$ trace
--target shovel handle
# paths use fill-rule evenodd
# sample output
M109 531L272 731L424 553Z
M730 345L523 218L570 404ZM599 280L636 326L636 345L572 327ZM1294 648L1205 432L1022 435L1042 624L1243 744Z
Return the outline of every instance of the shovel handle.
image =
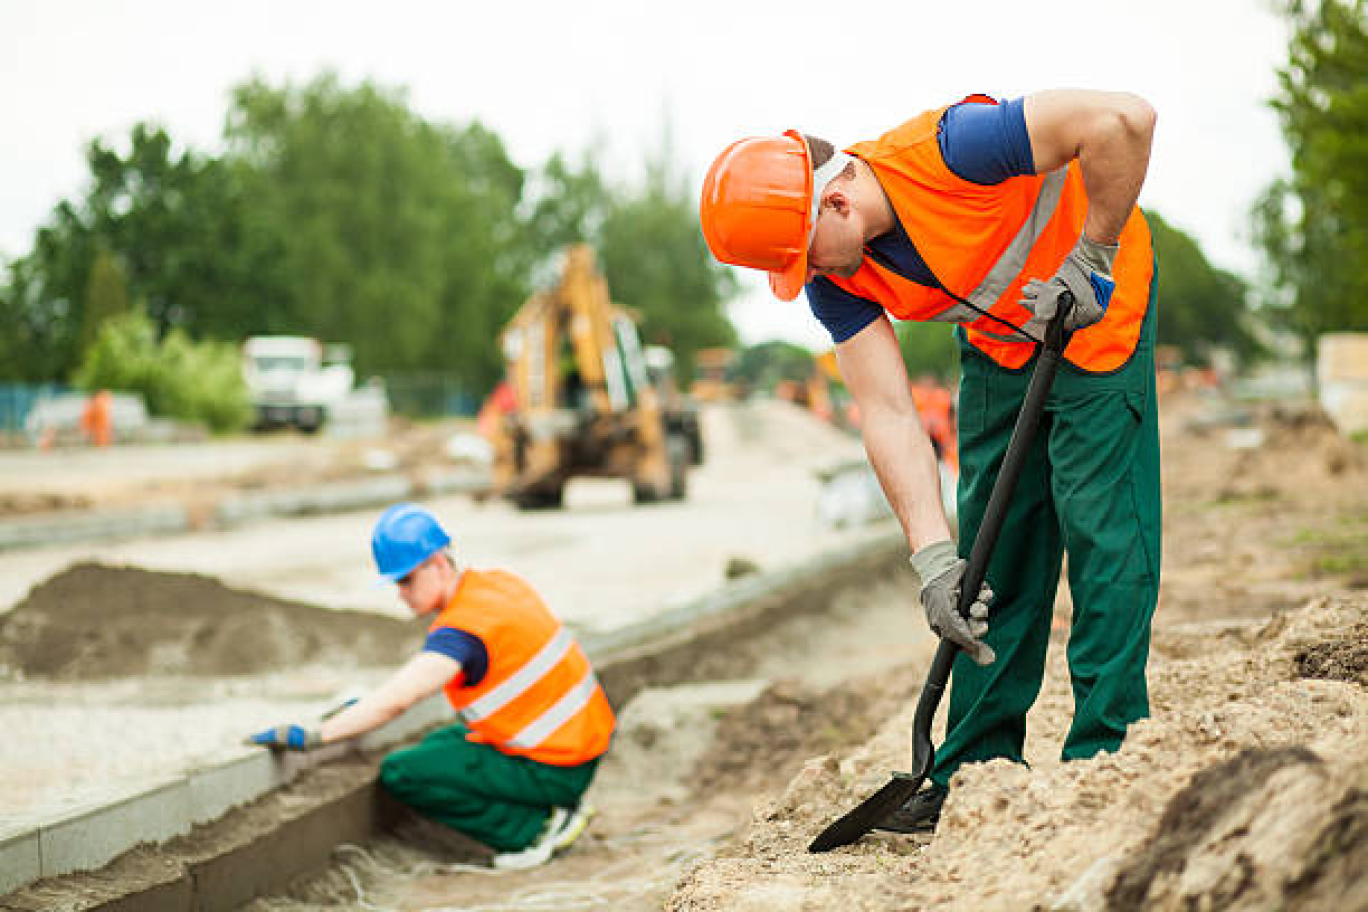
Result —
M1070 336L1063 327L1075 301L1067 290L1058 297L1058 311L1047 327L1038 362L1035 368L976 539L962 584L958 608L965 617L980 588L1027 451L1036 431L1063 351L1067 346ZM825 852L858 840L914 795L929 774L934 758L934 747L930 739L932 723L959 647L951 641L941 640L916 707L913 728L913 772L895 774L885 786L823 830L808 847L809 852Z
M1044 412L1045 404L1063 353L1072 335L1063 327L1075 304L1073 293L1066 290L1059 295L1057 313L1047 326L1034 370L970 554L961 586L958 610L966 617L983 584L988 566L1025 460ZM934 750L930 738L932 723L959 648L954 642L942 639L934 657L914 715L913 732L913 774L927 774L934 759Z

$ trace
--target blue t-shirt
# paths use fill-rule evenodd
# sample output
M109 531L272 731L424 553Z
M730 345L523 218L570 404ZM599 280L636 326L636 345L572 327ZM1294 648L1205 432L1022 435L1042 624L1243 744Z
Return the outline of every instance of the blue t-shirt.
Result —
M962 179L984 185L998 184L1012 177L1035 173L1033 154L1024 119L1024 99L1020 98L996 105L978 102L961 103L946 110L938 127L939 148L949 168ZM837 344L851 338L884 313L883 308L876 302L851 294L824 276L818 276L805 286L810 308ZM937 281L899 223L893 230L868 241L865 254L904 278L922 285L937 286Z
M429 633L424 645L424 651L429 651L449 657L461 663L465 686L474 686L479 684L488 671L488 653L485 645L481 639L464 631L448 627L440 627Z

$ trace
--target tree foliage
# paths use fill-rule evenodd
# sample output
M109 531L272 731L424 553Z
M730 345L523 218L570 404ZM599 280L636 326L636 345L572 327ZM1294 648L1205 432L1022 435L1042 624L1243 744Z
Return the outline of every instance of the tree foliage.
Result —
M1279 92L1273 101L1290 151L1292 173L1271 183L1253 210L1256 235L1269 260L1273 281L1279 292L1267 301L1282 323L1305 341L1310 356L1319 333L1338 330L1368 331L1368 8L1362 0L1282 0L1282 8L1293 29L1287 64L1278 72Z
M610 182L602 173L592 151L573 167L560 155L553 156L539 175L539 189L530 208L529 230L547 250L582 241L595 246L613 298L639 316L645 342L669 346L676 354L676 371L686 380L692 376L695 352L703 348L735 345L737 334L723 312L723 303L737 291L733 273L710 256L698 225L696 203L685 176L669 155L670 144L666 138L646 163L644 180L638 185Z
M1250 325L1252 318L1247 306L1247 285L1240 277L1210 265L1196 240L1181 230L1172 226L1156 212L1148 211L1145 215L1150 227L1158 267L1158 343L1176 347L1189 364L1209 364L1212 352L1219 349L1231 352L1241 361L1247 361L1259 354L1260 346Z
M950 382L957 376L959 368L959 352L953 326L942 323L927 323L906 322L896 324L896 332L903 359L910 378L923 374L931 374L943 382Z
M241 371L238 347L228 343L212 341L193 342L185 332L177 327L160 336L150 317L135 309L111 317L103 322L75 376L76 385L86 389L115 389L141 393L150 413L203 424L217 431L236 431L245 426L252 413Z
M255 210L281 231L281 277L270 310L250 332L290 332L350 343L360 372L400 369L450 371L471 384L490 384L499 373L498 352L490 341L527 292L526 269L531 261L516 216L524 175L509 159L498 137L475 122L462 128L430 124L409 110L401 94L367 84L348 89L327 73L302 87L275 88L255 80L235 90L227 130L230 158L242 174Z
M769 392L779 383L785 381L803 383L811 376L815 368L814 355L804 347L781 340L772 340L745 347L741 350L734 369L734 379L748 389Z
M86 148L92 183L85 198L60 202L36 235L32 252L11 265L8 285L0 295L0 315L15 332L17 355L5 368L9 379L43 382L68 380L106 317L138 301L161 334L176 326L192 333L226 332L241 322L270 273L270 236L252 230L250 212L231 171L218 161L186 151L175 152L170 136L160 128L140 123L132 129L124 153L98 139Z
M565 244L584 240L596 246L616 300L641 315L644 339L672 345L686 374L695 349L735 341L720 304L732 291L732 275L709 257L699 232L692 195L664 152L649 164L643 185L609 184L587 151L577 165L558 152L539 170L525 170L511 161L499 136L477 122L458 125L428 122L410 108L402 93L367 83L349 87L327 72L304 85L273 86L253 79L234 90L225 128L225 152L216 158L178 149L165 130L140 123L123 143L95 140L86 151L91 177L88 193L57 205L26 256L6 265L0 288L0 378L28 382L68 381L107 321L136 307L150 320L159 339L178 329L191 338L238 342L250 334L298 333L352 346L358 373L413 372L456 379L468 391L482 395L503 373L496 335L531 292L555 279L551 270Z

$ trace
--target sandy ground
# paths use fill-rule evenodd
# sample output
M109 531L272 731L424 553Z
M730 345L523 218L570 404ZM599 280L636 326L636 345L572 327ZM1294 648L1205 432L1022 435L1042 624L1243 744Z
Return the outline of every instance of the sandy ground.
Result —
M324 909L487 910L605 909L738 910L807 909L879 910L1368 909L1368 598L1368 470L1362 449L1338 437L1314 414L1261 412L1234 424L1224 403L1177 399L1165 403L1165 572L1150 668L1153 717L1137 725L1121 752L1065 765L1056 759L1072 706L1062 657L1070 605L1061 591L1046 685L1029 722L1027 770L996 762L964 769L934 839L877 835L823 856L803 851L816 832L910 762L911 707L934 645L910 599L911 582L881 583L831 606L827 618L783 624L724 663L700 663L698 681L643 693L621 710L622 729L591 793L600 813L585 838L556 863L532 872L495 874L434 847L392 839L339 848L329 872L252 906L254 912ZM730 516L746 513L747 471L769 476L813 454L794 429L792 452L778 456L762 446L731 461Z
M524 874L492 874L392 840L342 849L327 875L253 908L297 912L325 908L432 910L650 909L691 910L893 910L1368 909L1368 591L1368 475L1362 453L1311 415L1266 413L1237 428L1212 423L1220 403L1170 402L1164 425L1167 466L1166 571L1151 660L1152 718L1137 725L1121 752L1065 765L1056 757L1072 709L1063 657L1070 601L1061 590L1048 677L1027 737L1028 770L1000 762L965 768L935 838L879 834L827 855L809 855L804 847L819 830L909 764L912 699L932 653L900 586L875 587L822 622L777 633L747 677L643 693L622 712L623 731L593 793L601 812L585 841L551 867Z
M306 719L332 704L340 692L373 683L418 648L426 625L410 620L390 587L376 586L367 545L374 512L262 522L229 532L0 553L0 584L15 596L0 605L0 780L0 824L18 824L148 785L209 759L230 759L244 733L296 717ZM456 538L457 554L475 566L505 566L531 580L558 614L581 632L618 627L718 587L735 557L762 567L793 561L839 540L816 520L817 467L858 453L859 443L788 404L773 402L709 411L704 416L709 461L695 473L687 502L636 508L625 483L588 481L571 485L565 511L522 513L502 504L452 498L431 503ZM49 454L70 464L72 492L98 500L110 490L160 496L161 488L148 488L145 467L130 462L124 476L103 452L81 450ZM231 447L216 484L238 484L244 464L263 477L279 469L282 441ZM158 450L169 483L201 478L210 465L203 448ZM303 440L301 465L340 465L354 444L329 453L323 441ZM406 436L395 449L414 448Z
M1046 686L1029 723L1026 769L1001 761L964 768L952 783L952 796L934 839L878 835L823 856L803 851L810 837L909 763L910 705L873 738L810 760L802 772L759 799L738 840L692 868L665 906L671 910L843 909L847 910L1368 909L1368 591L1368 478L1361 450L1338 437L1314 415L1268 415L1237 432L1204 425L1202 403L1172 403L1165 424L1166 481L1165 576L1150 668L1153 718L1136 725L1120 752L1066 765L1056 759L1072 711L1061 647L1053 649ZM1067 621L1060 617L1055 637L1062 648Z

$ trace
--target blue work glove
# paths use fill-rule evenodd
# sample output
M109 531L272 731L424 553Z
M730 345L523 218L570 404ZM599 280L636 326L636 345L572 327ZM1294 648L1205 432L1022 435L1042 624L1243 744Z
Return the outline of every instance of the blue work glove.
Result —
M1102 245L1081 236L1053 278L1046 282L1032 280L1023 287L1020 304L1034 315L1022 328L1036 338L1043 338L1046 327L1056 314L1060 294L1065 290L1072 292L1076 303L1065 321L1064 329L1071 332L1097 323L1104 316L1115 286L1112 276L1112 266L1120 245Z
M277 726L255 734L246 739L246 744L265 746L275 751L285 750L306 751L322 746L321 733L315 729L307 729L295 724L286 724Z

